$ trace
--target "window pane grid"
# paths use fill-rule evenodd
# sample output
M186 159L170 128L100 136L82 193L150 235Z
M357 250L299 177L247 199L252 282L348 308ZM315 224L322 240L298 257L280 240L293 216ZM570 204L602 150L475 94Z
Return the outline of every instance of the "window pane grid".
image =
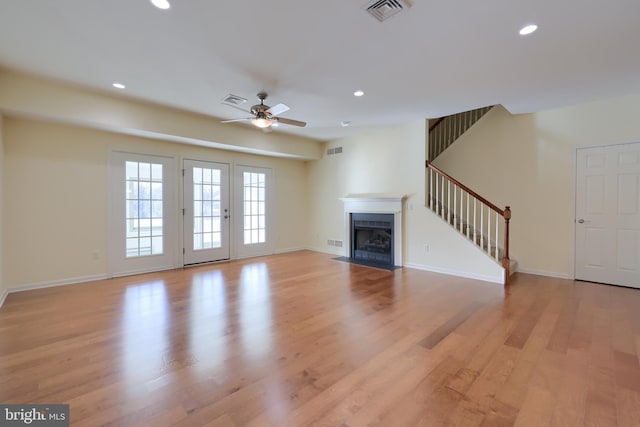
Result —
M163 164L125 161L125 214L126 258L163 254Z
M265 188L266 176L264 173L244 172L243 177L244 210L243 214L244 220L244 245L265 243L266 239L265 222Z
M221 202L221 171L213 168L193 167L193 174L194 225L193 230L193 251L200 250L220 248L222 246L221 231L221 215L220 210Z

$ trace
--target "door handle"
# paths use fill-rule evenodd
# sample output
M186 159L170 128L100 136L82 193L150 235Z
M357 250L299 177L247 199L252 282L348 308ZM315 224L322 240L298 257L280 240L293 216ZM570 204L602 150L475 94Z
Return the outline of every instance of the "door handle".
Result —
M580 224L587 223L591 222L589 220L579 219L577 222Z

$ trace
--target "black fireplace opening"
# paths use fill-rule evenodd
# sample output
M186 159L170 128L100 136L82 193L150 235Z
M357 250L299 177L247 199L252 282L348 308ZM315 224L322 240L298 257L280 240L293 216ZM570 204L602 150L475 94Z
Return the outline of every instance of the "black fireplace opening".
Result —
M390 266L394 266L394 241L393 237L394 221L394 214L364 213L351 213L351 248L350 255L352 259L377 264Z

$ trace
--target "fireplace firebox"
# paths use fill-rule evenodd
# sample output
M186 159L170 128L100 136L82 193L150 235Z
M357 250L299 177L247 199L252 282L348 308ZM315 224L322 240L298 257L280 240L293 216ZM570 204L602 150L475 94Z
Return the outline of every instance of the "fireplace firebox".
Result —
M350 255L352 259L357 260L384 265L394 266L394 240L393 236L394 228L394 214L366 213L351 213L351 251Z

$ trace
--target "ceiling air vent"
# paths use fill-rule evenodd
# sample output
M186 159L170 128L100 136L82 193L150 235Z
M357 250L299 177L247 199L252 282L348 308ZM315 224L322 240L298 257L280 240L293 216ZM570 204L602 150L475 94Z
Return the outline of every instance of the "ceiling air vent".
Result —
M367 12L377 19L378 21L382 22L394 15L402 11L403 9L411 7L411 4L409 0L376 0L373 2L364 7L366 7Z
M237 95L229 94L222 100L222 102L235 105L239 105L247 101L248 100Z

